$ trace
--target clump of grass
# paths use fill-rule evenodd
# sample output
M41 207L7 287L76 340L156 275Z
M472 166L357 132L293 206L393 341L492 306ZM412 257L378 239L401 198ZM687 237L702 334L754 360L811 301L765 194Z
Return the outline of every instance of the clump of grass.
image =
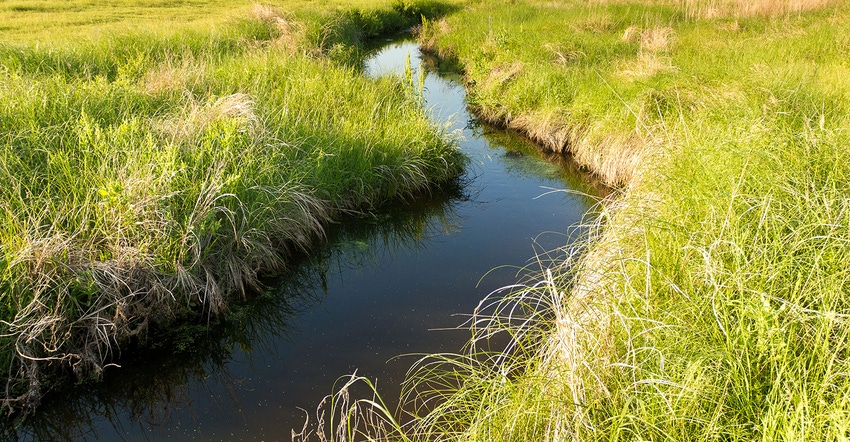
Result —
M448 137L430 124L423 109L396 80L371 80L323 55L310 44L309 30L318 25L266 7L256 7L251 17L236 20L214 33L195 29L164 35L123 35L90 43L66 43L45 47L2 45L0 98L0 236L0 342L3 367L9 374L2 403L7 410L34 408L44 390L43 375L71 369L81 378L98 377L116 349L132 338L142 340L150 323L168 324L188 314L220 315L228 310L228 300L255 292L262 276L282 271L291 255L308 251L330 220L373 209L387 201L413 198L460 176L464 161Z

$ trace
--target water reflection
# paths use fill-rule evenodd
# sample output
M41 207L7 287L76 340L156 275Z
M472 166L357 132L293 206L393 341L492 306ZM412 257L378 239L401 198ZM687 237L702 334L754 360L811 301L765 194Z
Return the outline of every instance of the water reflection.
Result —
M292 428L301 428L305 413L298 408L312 410L331 389L336 378L355 372L376 381L384 399L397 398L404 375L415 358L398 355L459 351L470 333L452 328L464 322L462 314L471 312L484 295L517 281L518 270L534 264L536 253L552 251L551 260L580 230L571 229L595 203L596 188L569 167L566 159L541 155L531 143L513 134L478 124L466 109L464 89L452 74L439 72L434 61L420 54L412 42L391 43L372 58L364 70L371 75L404 68L408 53L416 70L425 74L424 100L435 122L459 137L461 147L471 160L470 171L461 188L451 188L414 203L393 208L331 229L326 245L271 285L275 288L242 305L220 323L210 324L206 318L197 318L178 329L152 335L153 349L127 351L121 369L111 369L102 384L72 387L49 398L38 414L24 421L8 423L4 437L19 440L66 439L135 440L162 439L288 440Z
M110 437L103 429L112 426L117 438L136 439L176 434L196 416L198 425L216 408L228 425L240 426L249 421L242 416L244 396L241 392L249 380L242 371L234 368L243 358L258 354L271 355L306 338L296 319L326 300L330 280L350 272L378 272L388 256L424 249L433 238L458 229L462 221L454 209L457 203L466 200L458 186L448 186L442 191L412 204L391 206L381 213L333 226L329 229L326 244L299 262L284 277L265 281L271 289L248 301L234 307L229 315L211 323L205 318L195 318L180 326L180 330L151 330L146 347L132 348L119 363L122 367L109 369L102 383L73 386L49 396L35 416L5 422L2 440L74 440ZM213 436L198 428L191 433L199 437ZM330 392L331 382L323 386Z

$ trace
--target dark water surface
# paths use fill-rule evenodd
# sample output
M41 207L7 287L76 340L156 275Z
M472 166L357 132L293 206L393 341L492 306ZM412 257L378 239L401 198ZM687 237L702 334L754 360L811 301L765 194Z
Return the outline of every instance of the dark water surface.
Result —
M413 42L391 42L366 62L367 76L402 75L408 53L415 69L427 72L424 96L436 122L460 137L461 148L472 159L465 187L332 228L328 243L257 300L253 300L225 324L208 328L197 326L194 332L203 336L175 353L172 343L121 362L125 368L109 370L102 385L75 389L50 399L35 418L4 435L12 439L159 440L290 440L290 429L302 427L305 408L312 414L338 377L355 372L376 381L383 396L395 399L406 371L417 358L403 354L459 351L470 333L458 330L437 330L459 326L485 295L500 287L517 282L518 268L529 265L536 253L564 247L575 233L570 226L580 221L594 202L593 198L551 189L596 193L563 159L544 160L529 143L511 134L477 124L466 110L464 88L450 75L438 73L433 61L421 55Z

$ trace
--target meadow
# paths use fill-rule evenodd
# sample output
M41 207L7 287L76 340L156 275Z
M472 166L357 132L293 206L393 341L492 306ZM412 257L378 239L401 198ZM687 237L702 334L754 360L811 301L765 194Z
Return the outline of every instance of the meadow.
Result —
M143 7L127 0L104 3L43 1L0 4L0 104L0 366L9 375L1 402L7 412L33 409L52 384L73 373L78 380L97 378L127 344L143 343L151 323L165 328L188 317L225 315L230 301L249 296L262 286L262 277L286 271L288 258L310 251L328 223L375 210L386 202L411 199L456 181L466 162L448 135L430 123L413 90L398 79L368 80L360 72L359 61L366 41L379 35L395 33L443 10L439 3L415 2L293 4L287 9L241 2L155 2Z
M84 1L57 12L55 2L3 3L0 98L0 270L3 364L12 375L4 404L11 408L37 403L43 376L58 367L95 377L118 345L143 334L150 321L176 321L192 312L210 315L226 311L228 299L248 294L264 272L284 271L287 254L308 250L328 220L375 209L386 199L410 198L457 178L464 163L449 139L430 125L413 92L396 80L366 80L356 72L363 41L424 19L417 36L423 46L464 72L472 106L481 119L524 133L548 150L566 153L616 190L591 223L593 233L564 261L543 263L519 284L484 300L470 322L473 338L464 354L429 355L411 368L404 426L378 399L356 400L343 388L328 403L326 439L538 441L572 440L657 441L850 440L850 303L847 298L850 261L850 133L850 7L836 0L594 0L359 4L290 2L285 10L224 1L204 3L208 14L197 12L197 3L155 3L143 8L117 0L94 12ZM504 352L486 348L492 334L506 334L514 339Z
M412 421L404 426L387 415L380 402L351 401L340 391L333 406L342 418L335 434L354 439L388 434L398 440L559 441L563 440L656 441L850 440L850 299L848 295L850 252L850 132L850 7L839 1L621 0L498 3L472 0L460 12L423 24L418 37L423 46L464 71L473 107L481 118L525 134L549 150L565 152L617 189L598 220L588 220L595 233L573 248L573 258L559 262L544 262L518 285L484 300L469 324L474 335L465 354L428 355L412 368L407 388ZM508 334L513 343L502 352L486 347L493 334ZM371 432L349 423L374 421Z

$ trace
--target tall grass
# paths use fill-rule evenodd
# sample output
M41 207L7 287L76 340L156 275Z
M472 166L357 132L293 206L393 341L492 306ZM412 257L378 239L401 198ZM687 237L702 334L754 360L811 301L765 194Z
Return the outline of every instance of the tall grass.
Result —
M472 2L466 11L423 26L422 42L459 63L465 70L475 105L484 117L527 132L550 148L568 150L588 168L620 185L620 197L606 204L596 232L564 260L547 264L476 313L470 350L461 355L431 355L415 366L408 384L415 411L409 424L381 420L388 431L355 433L355 439L526 441L594 440L747 441L751 440L850 440L850 387L848 275L850 256L848 89L848 8L842 5L806 12L772 1L769 16L738 9L719 15L693 13L694 3L619 2L501 3ZM505 351L489 352L486 337L505 332L513 339ZM372 401L344 411L384 414Z
M426 22L419 37L423 45L445 58L455 60L463 69L471 86L470 100L481 118L525 133L548 150L570 152L578 162L615 186L631 182L639 167L663 140L657 139L652 128L665 118L676 118L679 109L686 113L710 105L715 100L737 100L741 78L753 83L772 75L769 69L803 72L821 55L829 60L839 60L840 45L827 27L841 22L834 6L809 15L781 15L770 18L725 16L708 19L690 16L689 9L710 3L691 4L617 1L586 4L582 2L493 4L473 1L464 12L438 21ZM827 73L830 61L819 72L835 79L838 71ZM807 42L803 35L829 41Z
M273 279L262 293L244 301L228 302L228 314L211 318L193 317L175 324L150 324L147 345L122 348L121 369L105 372L102 382L61 385L45 399L33 415L6 417L0 431L3 440L70 440L83 439L106 421L118 426L128 415L135 421L145 422L148 426L168 429L174 412L182 406L190 395L189 384L206 385L210 382L239 383L225 368L238 351L248 348L254 353L270 351L276 340L298 339L301 335L293 325L293 319L326 301L322 285L335 273L361 267L370 268L382 265L381 257L402 249L409 250L423 247L432 239L425 233L438 228L449 228L458 221L452 202L461 195L450 190L419 199L412 204L398 202L380 210L380 215L338 223L327 227L329 244L312 251L309 255L292 260L285 273ZM99 420L92 420L92 409L98 409ZM365 240L371 247L361 247ZM280 428L284 433L290 428Z
M43 392L41 375L71 368L82 378L99 375L117 348L130 339L142 339L150 322L169 323L193 311L217 316L227 310L228 299L255 291L263 275L284 271L288 256L308 250L329 220L374 209L388 200L411 199L459 176L464 161L447 137L431 125L412 93L395 80L367 80L355 69L335 61L332 48L362 45L362 40L334 40L334 15L304 21L267 7L256 7L251 14L214 32L191 30L164 35L127 34L86 43L66 42L45 47L0 45L0 255L0 358L9 375L2 403L8 410L35 406ZM408 18L403 9L354 14L372 17L373 33L395 29ZM317 45L321 36L331 46Z

